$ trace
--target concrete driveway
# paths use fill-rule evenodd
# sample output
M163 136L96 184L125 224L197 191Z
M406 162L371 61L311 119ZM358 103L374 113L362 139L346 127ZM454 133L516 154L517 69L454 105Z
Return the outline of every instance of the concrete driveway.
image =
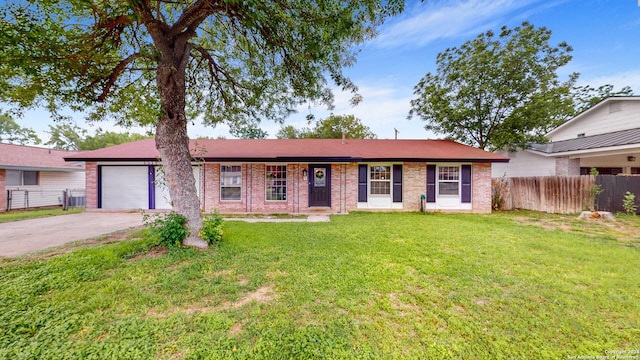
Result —
M84 213L56 216L5 223L0 223L0 257L13 257L48 248L62 245L69 242L88 239L121 230L142 225L142 213L86 212Z

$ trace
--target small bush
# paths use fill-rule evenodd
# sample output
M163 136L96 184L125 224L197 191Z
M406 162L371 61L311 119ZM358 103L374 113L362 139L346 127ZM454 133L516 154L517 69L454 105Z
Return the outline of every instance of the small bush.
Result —
M635 205L635 194L628 191L625 194L623 202L623 207L626 213L635 215L637 211L637 205Z
M223 221L221 216L216 213L212 213L204 216L201 230L199 234L199 237L206 241L210 245L218 242L222 239L223 233Z
M589 189L587 196L589 210L593 212L597 211L598 206L597 199L599 195L603 192L602 186L594 182ZM595 177L599 175L598 169L592 167L589 174Z
M162 215L154 215L144 214L143 219L143 223L147 226L151 228L153 234L157 235L159 237L159 241L158 245L170 247L176 247L181 245L183 241L189 234L186 226L187 220L184 216L175 212Z

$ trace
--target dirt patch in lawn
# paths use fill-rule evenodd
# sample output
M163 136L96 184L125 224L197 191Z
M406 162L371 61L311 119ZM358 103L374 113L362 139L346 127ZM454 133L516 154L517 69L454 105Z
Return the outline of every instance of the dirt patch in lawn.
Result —
M635 220L624 217L618 217L611 220L600 218L586 218L580 219L576 216L570 215L537 214L534 216L516 216L512 219L519 224L529 226L537 226L549 230L560 230L576 234L612 238L624 244L640 245L640 227Z
M146 314L147 317L164 318L178 312L186 314L214 312L231 309L238 309L252 302L265 303L272 301L275 297L272 286L270 285L265 285L252 292L246 294L235 302L228 302L226 301L214 306L207 306L205 302L197 302L184 307L176 306L160 312L155 307L150 309Z

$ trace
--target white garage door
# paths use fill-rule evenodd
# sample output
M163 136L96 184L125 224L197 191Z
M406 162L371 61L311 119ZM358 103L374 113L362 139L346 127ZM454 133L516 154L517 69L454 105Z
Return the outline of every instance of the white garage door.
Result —
M162 170L160 167L156 167L155 172L156 177L155 184L155 209L171 209L172 207L168 189L166 182L164 179ZM198 196L200 198L200 166L193 166L192 168L196 183L196 187Z
M104 209L148 209L149 205L148 172L148 166L101 166L101 207Z

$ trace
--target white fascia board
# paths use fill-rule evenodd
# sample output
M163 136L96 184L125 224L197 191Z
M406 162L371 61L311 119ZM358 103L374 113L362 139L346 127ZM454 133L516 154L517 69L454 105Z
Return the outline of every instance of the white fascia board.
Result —
M571 151L555 153L546 153L540 152L533 150L526 150L539 155L549 157L563 157L578 158L595 157L613 155L627 154L632 150L636 152L640 152L640 144L628 144L630 145L615 146L584 150Z

